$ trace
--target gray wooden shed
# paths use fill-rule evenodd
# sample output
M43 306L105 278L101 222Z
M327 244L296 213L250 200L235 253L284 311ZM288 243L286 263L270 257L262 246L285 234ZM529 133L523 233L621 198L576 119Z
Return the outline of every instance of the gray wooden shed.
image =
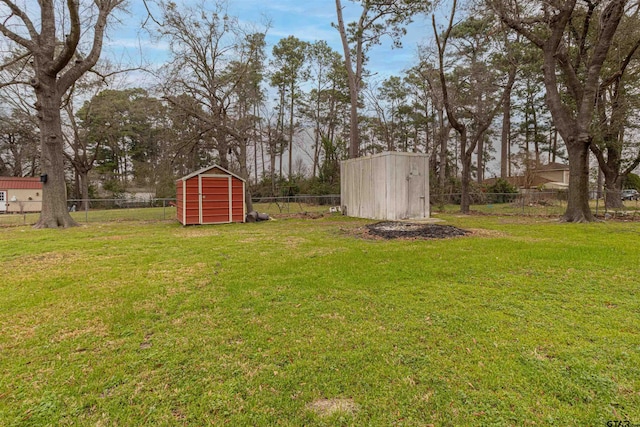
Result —
M428 156L424 154L393 152L384 153L348 160L341 162L341 202L343 213L349 216L383 220L424 219L429 218L429 165Z

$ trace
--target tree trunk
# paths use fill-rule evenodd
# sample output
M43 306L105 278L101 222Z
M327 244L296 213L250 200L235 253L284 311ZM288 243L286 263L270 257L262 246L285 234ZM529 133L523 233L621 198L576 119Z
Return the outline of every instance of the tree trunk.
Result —
M264 142L261 136L260 141L260 145L261 165L261 176L260 180L264 179L266 176L266 169L264 149ZM258 184L259 180L257 176L256 179L256 184ZM261 134L262 136L262 132L260 132Z
M350 112L350 133L349 158L358 158L360 153L359 140L358 112L358 96L356 91L350 88L350 97L351 101Z
M571 141L566 144L569 158L569 163L570 183L568 193L568 206L561 220L568 222L589 222L594 220L589 204L588 180L589 176L589 170L588 166L589 156L589 144L578 141Z
M229 171L229 144L227 140L227 133L222 129L217 129L215 133L216 145L218 150L219 158L219 166Z
M36 93L39 122L41 134L41 174L47 178L43 184L42 209L41 216L33 228L65 228L79 225L69 214L67 204L67 196L64 172L64 152L60 112L61 96L58 92L56 78L47 76L40 76L36 89Z
M469 214L470 210L471 198L469 193L471 178L471 171L472 155L469 155L463 152L462 157L462 165L461 188L461 199L460 212L463 214Z
M440 166L438 179L438 183L441 191L445 191L444 190L446 179L446 172L448 160L447 155L447 142L449 131L449 127L445 128L444 119L444 113L441 107L438 110L439 134L438 132L439 144L439 158Z
M293 159L292 155L293 149L294 123L294 111L295 103L294 88L295 90L293 79L290 88L290 94L291 98L289 116L289 136L288 171L288 178L290 185L293 180L292 172L293 168Z
M502 136L501 134L501 168L500 177L505 180L510 175L508 174L509 156L510 134L511 126L511 97L509 93L505 98L503 105Z
M83 210L88 209L89 189L89 185L88 172L81 170L82 171L77 171L79 183L80 196L81 200L78 206L78 210Z
M558 133L557 129L553 129L552 148L552 153L551 162L554 163L556 162L556 157L558 149L557 145L558 137Z
M275 195L276 189L276 171L275 167L276 163L276 155L275 146L273 149L269 151L270 165L270 172L271 182L272 192L271 190L272 195Z
M321 151L319 130L316 126L314 133L314 152L312 170L312 175L311 177L313 181L317 176L319 162L319 158Z
M484 178L484 137L481 136L478 142L477 147L477 183L481 185Z
M256 128L257 124L253 124L253 133L254 165L254 176L255 174L254 184L257 185L259 181L258 170L258 139L257 135L258 133ZM253 110L253 114L257 119L258 123L262 122L260 121L259 110L254 103ZM264 169L263 172L264 174Z
M622 181L621 177L616 172L612 171L602 171L604 176L605 186L605 205L606 209L620 209L624 208L621 195L622 193Z
M604 176L603 171L602 173L602 168L598 168L597 184L597 188L596 195L597 199L599 199L603 198Z
M517 67L513 64L509 69L509 77L507 85L503 94L502 112L503 112L501 143L501 171L500 176L503 180L510 176L509 166L510 167L511 121L511 95L517 72Z
M358 65L361 61L359 55L361 48L361 39L356 47L356 59L358 63L355 71L351 59L352 54L348 41L348 34L344 23L342 11L342 5L340 0L336 0L336 6L338 25L338 29L340 34L343 47L345 62L345 67L347 72L350 101L350 131L349 136L350 140L349 149L349 158L355 158L359 157L360 151L360 139L358 121L358 101L360 85L360 68Z
M535 155L535 166L536 168L540 166L540 150L539 143L538 128L537 115L534 107L532 111L533 127L533 136Z
M312 173L311 179L313 180L316 178L318 169L319 161L319 157L321 152L320 129L320 116L321 112L320 99L320 93L321 89L319 86L318 90L318 94L316 98L315 113L315 118L314 141L314 151Z
M525 149L526 159L528 160L530 157L530 145L529 138L530 140L529 121L529 116L528 109L526 109L525 112L525 116L524 120L525 126Z

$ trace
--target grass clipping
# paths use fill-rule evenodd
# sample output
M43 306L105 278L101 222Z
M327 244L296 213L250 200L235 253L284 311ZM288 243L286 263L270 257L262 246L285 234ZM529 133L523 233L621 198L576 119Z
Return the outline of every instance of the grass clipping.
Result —
M358 409L358 405L351 399L343 399L335 398L333 399L320 399L307 404L307 409L311 410L321 417L330 417L336 413L355 414Z

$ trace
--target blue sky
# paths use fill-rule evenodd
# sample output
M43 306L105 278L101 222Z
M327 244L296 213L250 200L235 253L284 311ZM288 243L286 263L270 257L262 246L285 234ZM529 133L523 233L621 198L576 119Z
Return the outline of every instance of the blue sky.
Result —
M302 40L310 42L323 39L336 50L343 53L338 32L330 24L336 21L335 0L228 0L228 14L235 16L242 22L259 24L268 19L272 23L267 35L268 53L281 38L293 35ZM105 55L115 58L116 62L136 62L141 46L148 59L156 62L166 58L166 43L156 44L150 41L148 36L139 30L146 13L141 0L133 0L128 15L120 14L121 23L111 30L105 45ZM416 61L418 44L431 37L430 17L419 17L408 29L408 34L404 40L402 49L392 49L390 39L385 39L382 45L374 47L370 54L370 60L368 68L382 78L398 73L412 65ZM343 0L345 22L356 20L360 12L359 6L347 0Z

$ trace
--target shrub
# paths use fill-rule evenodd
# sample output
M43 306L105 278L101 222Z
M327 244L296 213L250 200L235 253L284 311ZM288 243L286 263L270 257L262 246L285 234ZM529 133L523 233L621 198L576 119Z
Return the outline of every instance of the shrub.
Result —
M495 203L508 203L512 202L515 198L515 194L518 194L518 189L514 186L504 179L498 178L494 184L485 187L485 192L488 193L488 202Z
M624 188L627 189L635 189L639 191L640 191L640 176L636 174L632 173L631 173L627 175L627 176L624 183Z

